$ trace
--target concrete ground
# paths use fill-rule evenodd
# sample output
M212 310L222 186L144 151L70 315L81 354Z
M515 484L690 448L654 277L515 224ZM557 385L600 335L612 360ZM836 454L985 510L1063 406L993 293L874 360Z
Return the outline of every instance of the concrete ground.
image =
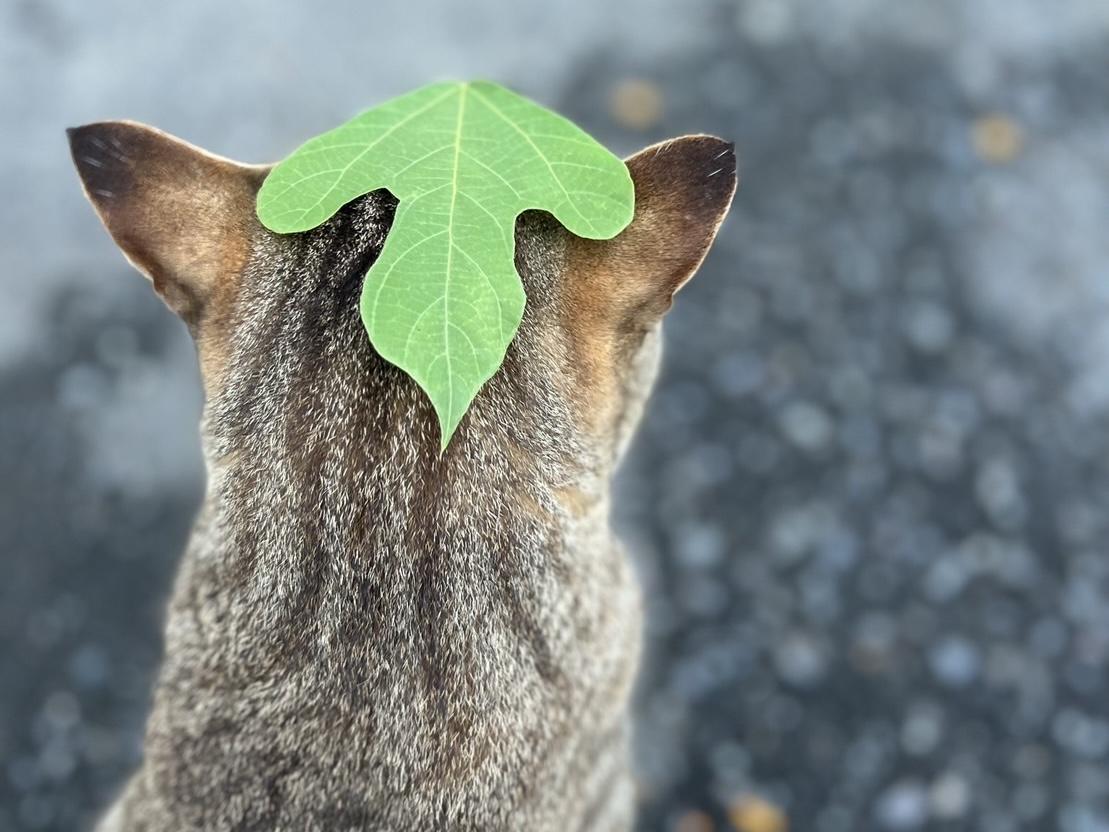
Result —
M638 741L646 830L765 832L1109 830L1109 228L1109 5L1102 0L936 0L929 2L746 0L564 2L530 9L492 1L324 4L14 0L0 7L0 194L0 614L0 830L84 829L136 762L165 596L203 482L195 425L201 401L191 347L183 329L120 258L83 201L62 139L64 126L112 116L144 119L221 153L251 161L273 159L360 109L438 77L494 77L562 110L621 153L680 132L712 131L738 142L743 183L717 247L671 313L666 371L621 482L617 522L635 549L649 604L648 658L640 684Z

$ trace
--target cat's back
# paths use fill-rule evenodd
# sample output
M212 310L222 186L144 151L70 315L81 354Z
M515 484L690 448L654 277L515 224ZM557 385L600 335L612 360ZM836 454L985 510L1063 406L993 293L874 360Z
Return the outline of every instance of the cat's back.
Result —
M169 613L166 656L148 729L144 772L160 802L182 796L172 811L189 813L193 828L382 828L519 828L520 818L532 818L531 829L564 828L568 805L588 814L623 793L615 786L626 781L624 712L638 656L639 598L629 566L608 531L604 493L584 494L553 429L541 448L511 408L477 405L449 454L438 455L426 403L402 375L383 365L363 374L362 388L336 389L327 414L315 414L311 433L281 438L254 431L229 466L210 453L210 493L185 559ZM516 354L499 385L525 384L511 370ZM411 430L427 429L427 439L412 439Z

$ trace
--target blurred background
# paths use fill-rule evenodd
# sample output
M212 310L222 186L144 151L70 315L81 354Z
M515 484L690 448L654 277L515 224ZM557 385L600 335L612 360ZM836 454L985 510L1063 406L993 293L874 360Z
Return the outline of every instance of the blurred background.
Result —
M739 144L741 189L716 247L669 317L666 370L620 484L616 521L633 547L648 597L647 654L637 704L644 830L771 832L1109 830L1109 4L1103 0L682 0L563 0L543 6L479 0L428 3L6 0L0 6L0 253L0 830L83 830L136 763L167 591L204 482L196 426L202 398L189 337L116 251L83 199L64 144L63 127L114 116L145 120L229 157L268 162L369 105L442 77L492 77L564 112L621 154L677 133L715 132Z

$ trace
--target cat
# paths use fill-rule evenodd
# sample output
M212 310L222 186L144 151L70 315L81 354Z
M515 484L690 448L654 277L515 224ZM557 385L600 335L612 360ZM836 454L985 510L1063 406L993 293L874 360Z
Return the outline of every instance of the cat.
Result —
M637 193L634 221L614 240L575 238L545 212L527 211L516 222L516 263L528 296L524 319L502 367L481 391L443 454L431 403L408 376L376 354L359 319L358 294L393 220L397 201L384 189L356 199L315 231L274 235L255 219L255 195L270 168L233 163L138 122L94 123L68 131L72 155L87 195L118 247L187 326L196 344L207 399L201 423L208 489L176 580L165 624L165 650L145 734L142 764L97 828L102 832L176 832L180 830L627 830L634 823L635 792L628 748L628 702L637 667L642 617L638 585L608 522L610 478L644 407L658 364L661 320L677 291L697 270L730 206L736 183L734 147L712 136L688 136L654 145L626 160Z

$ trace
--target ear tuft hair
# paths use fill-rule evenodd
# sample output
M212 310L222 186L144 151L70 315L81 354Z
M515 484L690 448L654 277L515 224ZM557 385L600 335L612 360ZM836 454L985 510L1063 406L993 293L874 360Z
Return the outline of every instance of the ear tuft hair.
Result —
M97 209L107 208L110 201L127 196L134 184L134 158L127 155L127 149L123 143L121 124L108 122L100 124L92 124L66 129L72 157L87 194Z

